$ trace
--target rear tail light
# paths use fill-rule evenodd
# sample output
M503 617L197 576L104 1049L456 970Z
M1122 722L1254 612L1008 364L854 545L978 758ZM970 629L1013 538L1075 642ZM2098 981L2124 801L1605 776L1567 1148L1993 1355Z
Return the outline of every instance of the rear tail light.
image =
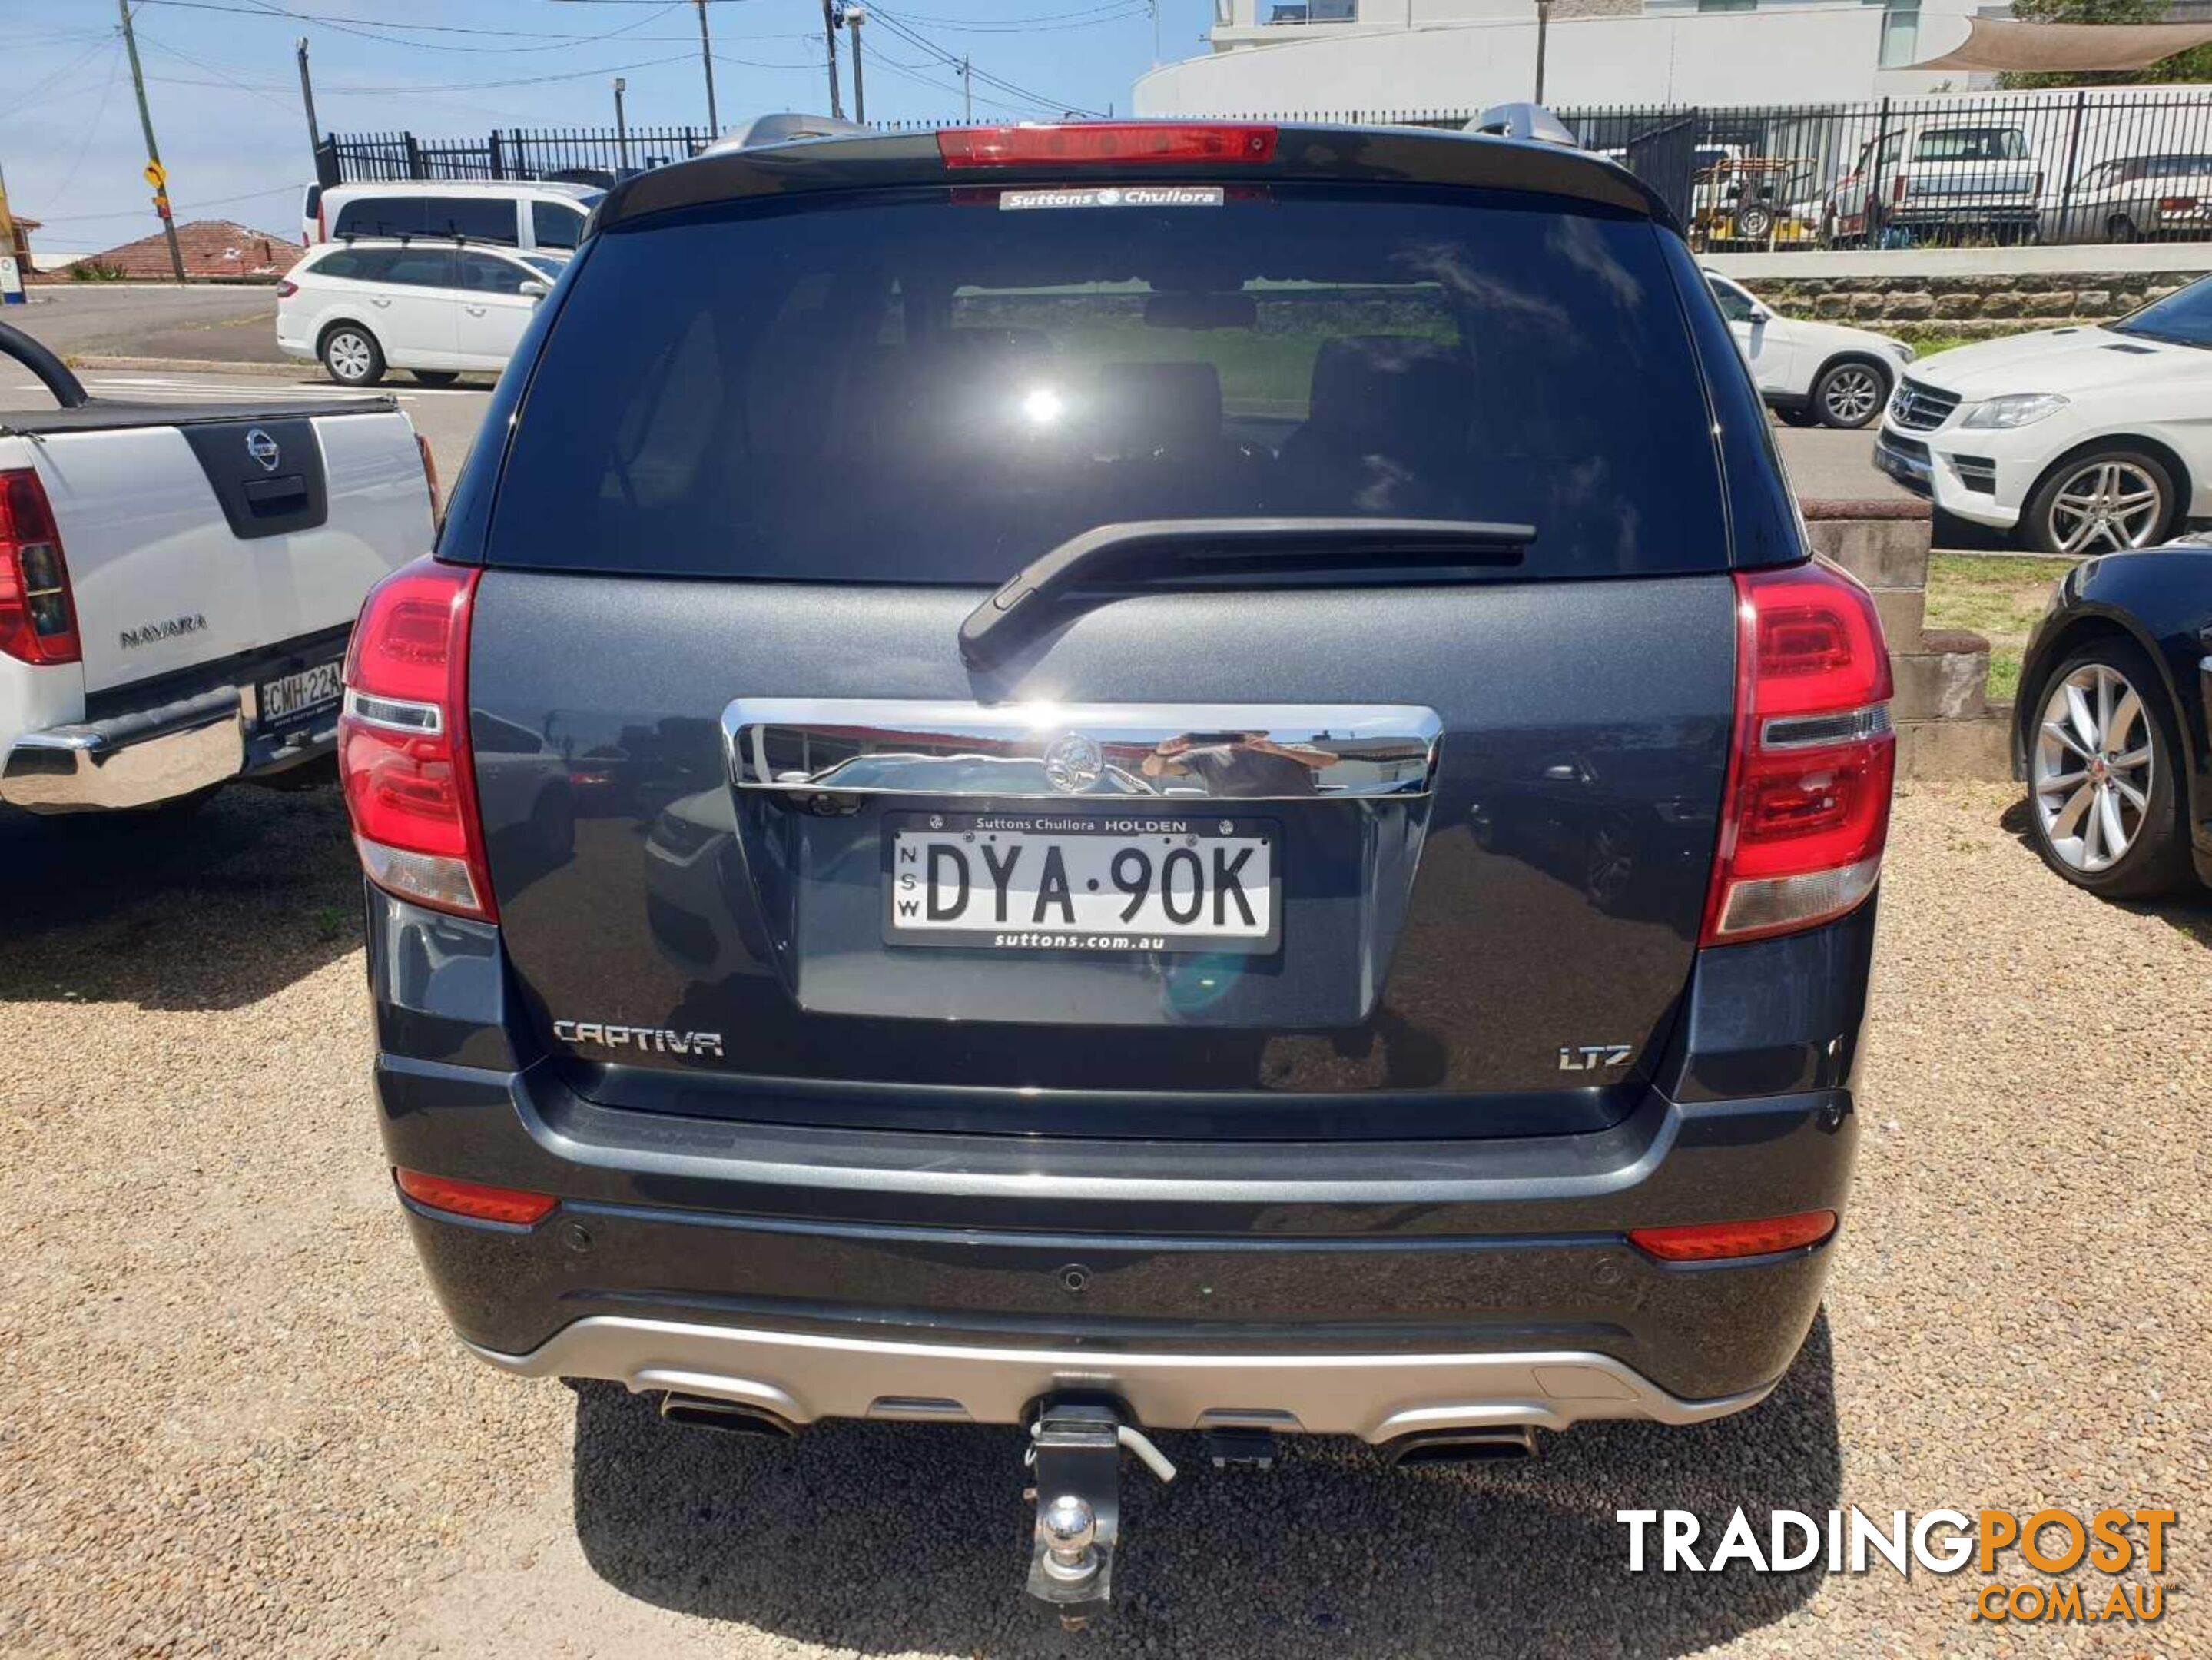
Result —
M528 1226L541 1220L558 1206L556 1195L435 1177L399 1168L394 1171L395 1183L404 1195L424 1207L468 1218Z
M1838 1221L1833 1211L1825 1209L1759 1220L1631 1230L1629 1241L1651 1256L1667 1262L1705 1262L1771 1254L1813 1245L1832 1236Z
M1042 164L1073 166L1158 163L1261 164L1273 160L1278 142L1278 128L1267 125L1174 122L1100 122L1064 125L1023 125L942 130L936 134L941 157L947 168Z
M368 596L348 649L338 744L340 775L360 856L371 881L398 896L441 910L495 921L466 727L469 623L479 570L443 564L426 556L385 578Z
M317 239L318 242L326 242L329 239L325 210L319 200L316 211Z
M1811 927L1850 911L1871 892L1878 878L1888 825L1896 749L1888 709L1893 680L1879 618L1869 592L1831 566L1818 562L1786 569L1736 574L1738 627L1736 727L1701 943L1725 945Z
M433 524L438 520L441 511L440 479L434 459L427 437L418 432L415 437L421 462L429 492Z
M1892 204L1901 204L1905 200L1907 190L1907 176L1900 173L1894 177L1892 188Z
M293 297L299 290L298 284L287 278L280 281L276 289L276 295L280 300Z
M2158 204L2160 211L2166 213L2177 213L2194 210L2198 204L2198 198L2192 196L2170 196L2160 198Z
M81 661L81 647L65 557L46 494L34 468L0 471L0 653L25 662L44 666Z

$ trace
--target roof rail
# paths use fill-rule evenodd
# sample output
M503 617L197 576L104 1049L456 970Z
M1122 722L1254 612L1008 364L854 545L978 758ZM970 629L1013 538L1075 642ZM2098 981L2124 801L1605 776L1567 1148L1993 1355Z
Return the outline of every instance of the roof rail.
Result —
M1485 110L1463 129L1468 132L1553 143L1578 149L1582 147L1577 134L1543 105L1526 101L1498 104Z
M461 247L476 247L512 254L524 253L516 242L456 232L419 232L362 230L356 229L335 233L326 240L350 246L356 241L393 242L406 246L420 243ZM564 249L532 249L531 252L566 254L574 251Z
M703 154L725 154L733 150L749 149L806 138L874 135L875 130L864 125L835 117L787 112L761 115L739 134L716 141Z

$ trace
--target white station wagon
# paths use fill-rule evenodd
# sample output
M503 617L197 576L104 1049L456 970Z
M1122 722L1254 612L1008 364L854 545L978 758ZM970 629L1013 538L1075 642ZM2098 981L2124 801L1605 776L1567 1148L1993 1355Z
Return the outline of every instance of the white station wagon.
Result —
M276 344L288 356L321 362L331 379L349 387L374 385L392 368L406 368L425 385L447 385L463 371L501 372L520 339L538 301L550 290L566 263L559 256L441 241L379 239L315 246L277 285Z

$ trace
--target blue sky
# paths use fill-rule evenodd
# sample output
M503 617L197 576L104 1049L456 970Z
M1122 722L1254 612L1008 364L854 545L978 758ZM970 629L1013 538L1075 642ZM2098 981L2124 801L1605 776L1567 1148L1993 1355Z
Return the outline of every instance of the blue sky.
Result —
M662 0L131 0L149 100L179 220L219 216L280 232L295 228L298 185L313 174L293 43L308 37L319 125L326 131L410 129L424 137L480 137L494 127L612 125L611 77L623 74L633 125L706 123L695 4ZM46 222L35 246L59 252L97 250L158 229L139 173L145 161L113 0L0 0L0 167L15 212ZM1035 118L1072 107L1127 112L1133 81L1152 63L1154 27L1148 0L896 0L871 10L864 37L869 116L882 120L959 114L959 75L937 54L973 59L976 117ZM769 110L827 107L819 0L709 0L718 108L725 127ZM1207 0L1159 0L1160 53L1170 60L1200 52ZM850 61L842 38L838 57L850 114Z

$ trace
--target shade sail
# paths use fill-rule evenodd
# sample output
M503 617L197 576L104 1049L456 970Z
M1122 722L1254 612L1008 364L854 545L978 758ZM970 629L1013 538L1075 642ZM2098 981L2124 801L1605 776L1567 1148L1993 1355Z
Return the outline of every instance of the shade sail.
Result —
M1913 64L1911 68L2043 73L2074 70L2121 70L2143 68L2193 47L2212 42L2212 23L2097 24L2044 23L1977 17L1971 19L1969 36L1960 46L1940 57Z

